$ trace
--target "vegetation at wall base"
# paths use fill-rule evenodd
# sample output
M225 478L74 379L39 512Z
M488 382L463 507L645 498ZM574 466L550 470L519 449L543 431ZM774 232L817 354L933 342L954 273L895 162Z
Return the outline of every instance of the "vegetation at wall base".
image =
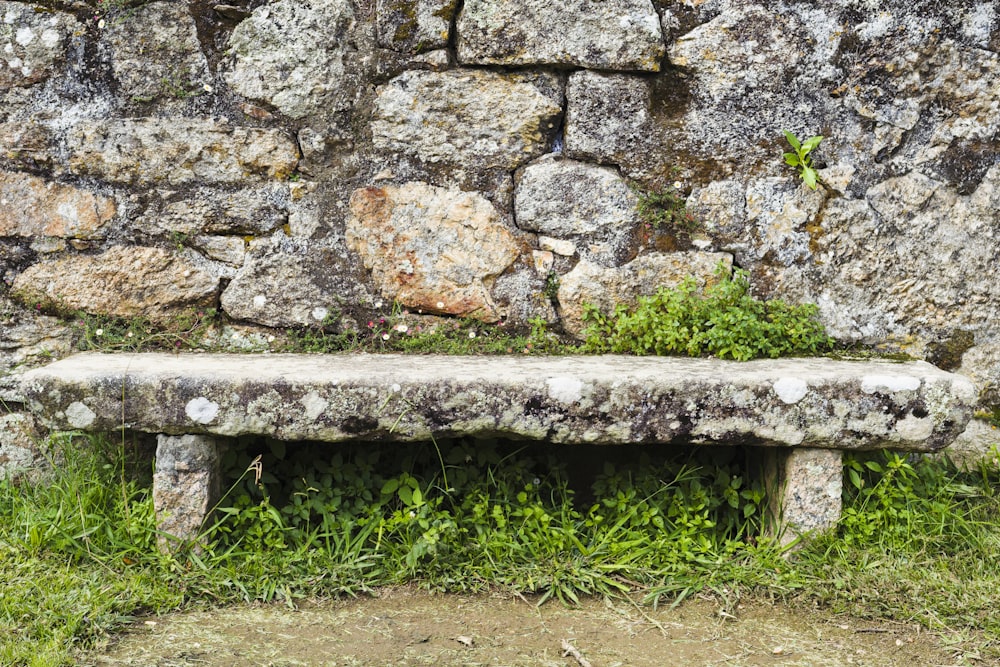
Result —
M654 296L640 297L634 309L620 304L610 316L589 305L584 312L586 350L590 352L659 355L713 356L724 359L748 360L753 358L816 355L832 349L834 342L826 333L817 316L817 307L812 304L792 305L780 300L761 301L751 295L748 274L740 269L730 270L721 263L716 270L715 282L701 290L693 278L688 278L674 289L661 288Z
M962 633L985 661L1000 657L1000 623L995 614L1000 583L993 557L1000 545L1000 476L994 468L960 473L945 459L882 454L846 458L845 513L838 529L787 555L761 529L763 490L741 450L701 448L675 457L649 449L640 462L612 454L586 471L566 468L558 448L476 442L429 443L412 447L347 446L335 449L255 441L226 455L236 479L196 549L181 549L171 556L158 553L147 462L128 456L132 446L71 434L55 439L50 450L60 461L49 484L0 484L0 573L6 585L0 603L0 664L72 665L75 650L97 647L136 616L182 608L259 600L292 603L306 597L362 594L378 586L408 582L439 590L482 591L498 587L571 604L584 595L633 595L649 603L668 604L698 592L714 592L725 610L742 598L758 596L826 608L872 619L907 621L941 633ZM574 454L576 466L589 457Z

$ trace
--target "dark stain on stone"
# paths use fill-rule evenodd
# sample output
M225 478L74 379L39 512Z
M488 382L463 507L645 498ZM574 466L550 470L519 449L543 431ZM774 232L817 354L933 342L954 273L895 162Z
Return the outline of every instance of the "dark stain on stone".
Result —
M928 344L927 360L942 369L948 371L954 370L960 366L965 352L975 345L975 337L972 331L956 330L949 337Z
M1000 162L1000 137L988 141L972 140L961 140L953 142L934 164L931 169L936 176L946 181L956 188L957 193L961 195L971 194L978 186L990 167Z
M354 435L371 432L375 430L378 426L378 421L371 417L351 416L346 419L340 424L340 428L345 432Z

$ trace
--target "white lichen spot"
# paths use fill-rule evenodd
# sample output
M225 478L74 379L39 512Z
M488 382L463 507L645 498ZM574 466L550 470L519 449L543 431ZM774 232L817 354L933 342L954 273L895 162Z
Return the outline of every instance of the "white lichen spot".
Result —
M31 29L27 27L22 27L16 31L15 40L19 45L26 46L30 45L35 40L35 36Z
M927 439L932 435L934 427L934 421L931 417L919 418L913 415L909 415L896 423L896 431L903 440L912 441L923 441Z
M800 378L790 377L784 377L776 381L773 386L775 392L783 403L791 405L800 401L808 392L808 383Z
M198 397L189 401L185 408L186 415L193 421L200 424L209 424L215 419L219 411L219 404L212 401L205 397Z
M317 420L321 415L325 413L329 405L328 401L323 398L315 391L311 391L304 396L299 400L305 410L305 416L311 421Z
M96 418L96 413L82 402L77 401L72 403L66 408L65 413L68 422L74 428L81 429L85 429L92 425Z
M864 393L871 394L877 392L886 392L909 391L920 389L921 380L915 377L904 375L869 375L863 377L862 381L861 388Z
M50 28L43 31L41 35L41 40L44 45L49 48L53 48L59 44L60 38L59 32Z
M326 319L329 313L328 309L320 306L313 309L311 313L314 320L321 322Z
M262 308L266 305L267 301L267 297L263 294L259 294L254 297L252 301L255 308Z
M952 382L952 393L961 400L967 402L974 402L977 400L979 393L974 383L970 380L960 377L956 377Z
M584 383L580 379L569 377L554 377L546 380L549 397L554 400L567 404L579 402L583 396Z

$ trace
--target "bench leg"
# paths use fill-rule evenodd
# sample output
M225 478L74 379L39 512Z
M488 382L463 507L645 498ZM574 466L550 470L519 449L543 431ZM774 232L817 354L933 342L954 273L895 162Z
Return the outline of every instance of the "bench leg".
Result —
M768 499L772 523L781 543L786 546L806 533L823 531L833 528L840 518L842 502L843 474L842 452L836 450L814 449L768 449L767 454Z
M153 484L153 497L158 526L161 532L159 543L162 550L168 551L180 544L197 538L205 519L219 497L220 465L219 443L215 438L198 435L171 436L160 434L157 438L156 460Z

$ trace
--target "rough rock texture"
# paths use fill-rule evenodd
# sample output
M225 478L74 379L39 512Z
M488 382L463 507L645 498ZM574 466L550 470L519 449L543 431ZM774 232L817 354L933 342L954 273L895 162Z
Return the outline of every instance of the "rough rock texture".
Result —
M552 77L540 76L503 75L480 70L452 70L444 72L409 71L393 79L378 91L371 127L375 149L414 157L426 163L445 163L477 170L496 168L512 170L545 152L561 114L559 86L554 86Z
M27 86L43 80L50 75L55 67L65 56L66 43L72 33L81 28L80 24L70 15L60 12L39 12L30 4L18 2L0 2L0 91L15 86Z
M775 487L775 493L769 497L772 512L779 520L775 523L783 529L778 537L781 544L787 545L808 534L833 529L840 518L843 488L843 455L837 451L817 449L796 449L786 452L777 451L773 456L777 467L768 483L769 489Z
M142 5L107 23L104 36L111 53L112 70L119 87L120 94L136 101L147 101L162 96L181 98L206 92L204 86L212 84L208 64L199 44L195 22L186 3L162 1Z
M115 215L116 207L113 199L71 186L57 183L25 174L0 171L0 236L18 236L22 237L45 236L88 239L98 237L104 227Z
M486 321L495 321L499 317L490 297L490 288L495 278L511 265L521 252L522 245L501 221L494 206L480 195L415 182L398 186L372 187L356 190L351 197L346 239L349 247L359 254L383 296L409 307L433 313L472 317Z
M0 164L6 164L15 168L35 170L49 167L52 159L52 150L55 142L51 132L48 128L37 122L0 122Z
M187 234L212 233L258 235L267 234L287 223L288 218L289 188L286 183L269 183L256 188L240 188L233 190L209 187L199 187L188 189L160 189L149 193L150 205L136 223L139 228L152 232L165 231Z
M981 344L971 348L964 352L958 372L969 377L975 381L981 392L981 401L984 407L1000 406L1000 342Z
M458 39L457 54L460 63L478 65L558 65L610 70L658 71L665 51L659 18L650 0L606 0L599 2L584 0L566 0L557 3L544 0L524 0L520 2L505 0L466 0L457 22Z
M638 198L616 170L575 161L545 158L522 169L518 174L515 191L515 219L519 228L546 236L572 240L585 257L606 266L618 266L627 257L639 219L636 209Z
M436 49L442 49L448 45L450 26L456 8L457 0L376 0L377 32L378 46L400 52L414 54Z
M255 178L284 178L293 172L299 159L299 151L293 139L281 130L236 127L209 119L150 118L80 122L68 131L69 167L72 173L128 184L238 183Z
M608 268L582 259L571 271L560 278L558 298L563 327L570 333L580 336L584 328L582 318L584 304L592 304L609 314L617 304L635 305L638 297L654 294L659 288L676 286L689 276L694 276L702 286L714 282L714 273L719 262L731 267L732 261L731 255L720 253L689 252L685 253L652 253L640 256L619 268Z
M921 354L927 342L948 338L955 329L969 330L1000 317L991 271L1000 250L1000 215L990 202L1000 194L1000 165L991 168L971 195L959 195L945 184L914 171L879 183L868 190L863 199L829 198L824 192L807 190L795 182L774 178L751 181L746 187L734 181L719 181L693 194L691 209L706 220L721 249L734 253L737 264L755 270L771 290L794 300L817 302L830 333L839 339L870 341L896 339L902 342L914 333L922 332L924 344L908 343L914 353Z
M584 70L572 74L568 79L566 93L567 101L565 127L565 153L569 158L621 166L629 176L638 177L660 168L662 161L658 156L662 149L655 143L655 135L651 127L652 121L650 83L647 78L618 74L611 74Z
M54 317L42 316L18 305L0 293L0 402L12 406L23 401L19 387L19 376L31 368L48 363L54 358L59 358L69 353L72 343L71 330Z
M749 444L803 448L937 450L952 441L970 420L976 389L967 378L942 371L924 362L842 361L827 359L796 359L738 362L701 359L600 356L581 364L579 358L475 357L377 355L188 355L80 354L26 374L22 386L29 408L51 427L102 431L124 426L137 431L172 434L265 435L287 440L343 441L348 440L426 441L434 437L479 436L539 439L555 443L660 443Z
M1000 467L1000 429L984 420L974 418L967 427L943 453L962 470L977 471L980 465L986 465L995 469Z
M25 413L11 413L9 414L0 414L0 479L16 479L23 476L36 476L46 464L40 444L44 440L41 429L32 415Z
M189 258L156 247L114 246L100 255L68 255L34 264L16 278L11 293L27 305L42 303L64 312L80 310L91 313L104 314L125 318L143 316L155 321L169 320L176 309L213 305L219 286L219 277Z
M161 549L169 550L198 537L208 514L218 500L220 492L219 445L215 438L199 435L168 436L160 434L157 439L156 462L153 483L153 498L158 528L164 534L159 539Z
M342 241L333 240L321 242L285 238L260 242L253 245L246 262L222 294L221 300L222 308L230 317L276 327L334 325L348 329L358 328L358 322L350 317L351 312L372 305L376 298L365 279L359 262L349 254Z
M224 79L234 91L248 98L271 104L289 117L302 118L310 114L321 114L349 109L353 102L359 85L361 58L354 43L355 16L350 0L278 0L260 6L234 30L229 41L230 60L224 72Z

